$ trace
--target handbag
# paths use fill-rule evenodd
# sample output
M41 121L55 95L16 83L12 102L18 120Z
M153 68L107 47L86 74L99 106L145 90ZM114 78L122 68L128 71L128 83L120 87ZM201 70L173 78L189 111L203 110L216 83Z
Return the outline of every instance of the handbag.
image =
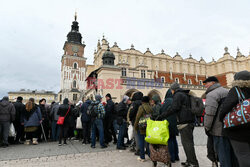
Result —
M70 110L70 105L67 112L65 115L66 116L59 116L57 123L59 125L63 125L65 118L69 112Z
M250 99L246 99L244 95L241 91L241 90L236 87L235 88L238 95L238 98L239 102L225 117L223 121L224 123L224 128L230 128L240 126L245 124L249 124L250 122Z
M144 116L139 119L139 121L138 125L140 130L146 130L147 125L147 121L151 119L151 113L146 114L146 112L143 106L142 107L143 109L145 114L144 115Z
M150 144L149 148L150 152L150 158L153 162L157 161L155 162L161 162L165 164L169 164L171 163L170 160L170 156L169 152L168 147L167 145L154 145Z
M79 117L77 117L76 124L76 129L82 129L82 124L81 117L81 113Z
M11 123L9 129L9 137L15 137L16 135L15 129L13 123Z
M149 120L147 121L146 136L145 141L151 144L157 144L164 145L168 145L169 134L169 130L168 126L169 124L167 120L161 121L157 121Z

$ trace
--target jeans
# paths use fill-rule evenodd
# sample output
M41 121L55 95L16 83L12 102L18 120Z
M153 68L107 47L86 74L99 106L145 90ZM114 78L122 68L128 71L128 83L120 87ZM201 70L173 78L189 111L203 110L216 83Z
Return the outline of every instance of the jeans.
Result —
M117 124L117 120L114 120L113 123L113 127L116 134L117 134L117 132L119 129L119 125Z
M82 126L83 130L82 128L83 134L83 143L89 142L90 140L90 134L91 122L83 122L82 120Z
M145 148L145 143L146 143L146 149L149 157L150 157L149 144L144 141L146 140L145 139L146 135L144 134L140 134L140 132L138 129L139 143L140 153L140 157L141 159L145 159L145 150L144 146Z
M92 123L92 134L91 139L92 143L91 141L91 146L93 147L95 146L96 138L96 129L98 129L99 134L99 138L100 144L103 148L105 146L104 143L104 134L103 123L102 119L97 119L99 118L95 119Z
M250 165L250 143L245 142L241 142L233 140L230 139L230 141L232 145L234 152L238 160L239 166L242 167L249 167Z
M179 155L178 155L179 153L178 146L176 138L176 136L171 136L168 141L169 151L169 152L171 156L171 161L174 162L175 160L179 160Z
M190 123L191 124L189 124L185 127L179 130L181 138L181 140L185 154L187 158L187 162L190 164L199 166L198 165L198 161L196 157L194 145L193 135L194 125Z
M8 140L9 132L10 122L0 122L0 135L1 135L3 140L3 144L8 144Z
M232 167L231 154L231 153L233 150L231 148L230 143L228 138L220 136L213 136L214 148L215 152L219 155L218 156L220 164L221 167Z
M126 122L123 122L121 126L120 124L118 137L117 144L117 148L119 148L123 147L124 143L124 137L127 124Z
M57 125L57 120L53 120L52 123L52 137L53 141L57 141L59 137L60 131L60 127L61 126Z

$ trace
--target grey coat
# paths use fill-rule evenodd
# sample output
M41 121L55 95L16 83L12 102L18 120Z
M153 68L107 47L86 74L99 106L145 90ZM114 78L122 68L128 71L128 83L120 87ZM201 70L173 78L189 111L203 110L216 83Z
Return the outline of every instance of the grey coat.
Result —
M210 134L214 136L222 136L222 132L223 126L222 122L219 121L219 117L220 113L217 114L216 119L215 117L219 104L219 103L221 99L226 97L229 91L221 86L219 83L215 83L215 84L209 87L206 92L205 114L204 119L204 125L206 130L209 131ZM214 120L214 124L213 122Z
M55 103L52 108L50 113L50 117L51 116L53 121L57 121L59 117L59 115L57 113L59 109L59 105L60 107L59 103Z
M13 104L6 100L2 100L0 103L0 122L13 122L15 120L15 116L16 112L15 108Z

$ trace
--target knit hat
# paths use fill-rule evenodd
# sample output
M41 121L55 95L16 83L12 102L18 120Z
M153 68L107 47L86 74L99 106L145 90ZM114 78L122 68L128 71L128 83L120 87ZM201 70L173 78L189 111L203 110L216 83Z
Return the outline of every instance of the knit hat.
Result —
M102 97L101 95L95 95L95 100L97 101L101 101Z
M250 72L245 70L243 71L241 71L235 74L234 76L234 80L250 80Z
M148 96L143 96L142 101L142 102L147 103L149 103L149 99L150 100Z
M153 95L152 100L156 102L156 103L161 101L160 97L158 96L160 95Z
M171 85L170 89L175 91L180 88L180 85L176 82L175 82Z
M8 96L5 96L1 99L4 101L9 101L9 100Z
M204 79L203 83L212 82L219 82L219 80L214 76L210 76L212 77L208 77L205 81Z
M111 100L111 94L110 93L106 94L105 98L106 97L109 97Z

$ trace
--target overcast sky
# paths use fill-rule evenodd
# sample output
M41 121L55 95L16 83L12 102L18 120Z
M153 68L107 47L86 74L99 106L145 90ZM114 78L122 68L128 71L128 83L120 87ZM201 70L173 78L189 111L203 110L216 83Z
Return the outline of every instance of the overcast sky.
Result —
M235 58L237 46L243 54L248 56L250 48L250 0L174 0L94 0L11 0L7 1L1 0L0 11L0 65L1 69L0 74L0 97L7 95L7 91L16 91L22 88L29 89L39 89L52 90L56 92L60 91L60 63L63 52L63 47L67 34L70 30L74 15L75 10L77 10L78 16L78 20L83 39L86 45L85 52L85 56L89 65L93 60L93 52L96 47L98 38L101 40L103 33L112 46L115 41L121 49L128 49L133 42L135 49L145 52L148 47L155 54L160 53L161 49L164 49L166 53L173 57L177 51L184 59L191 53L193 57L199 60L201 56L209 63L213 56L216 60L223 55L225 46L229 46L229 51Z

